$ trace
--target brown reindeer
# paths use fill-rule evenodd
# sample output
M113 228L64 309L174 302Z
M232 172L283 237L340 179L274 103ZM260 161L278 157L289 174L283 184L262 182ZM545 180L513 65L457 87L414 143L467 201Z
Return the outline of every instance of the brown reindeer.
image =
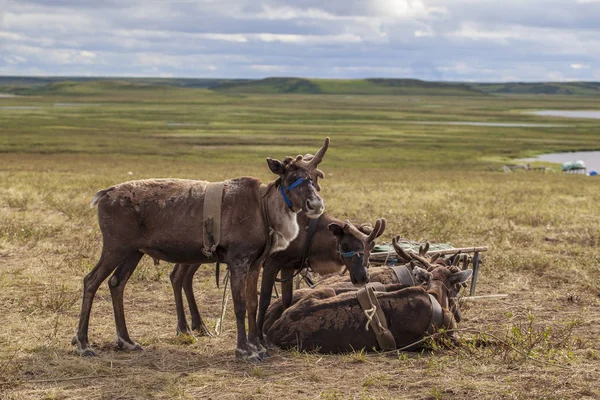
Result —
M325 288L330 289L337 295L348 292L355 292L360 289L349 280L347 276L332 276L318 282L317 287L297 290L293 292L292 300L290 306L295 304L306 296L311 294L316 290ZM411 278L409 280L400 282L396 273L390 267L371 267L369 273L371 283L378 283L384 286L390 285L395 290L412 286L416 286L427 283L418 279L421 277L414 276L412 269L412 265L409 264L405 267L410 270ZM282 299L277 299L270 305L265 314L264 323L262 327L263 332L268 332L270 328L276 320L280 318L283 313L289 307L284 307Z
M109 283L117 332L117 344L120 349L138 350L142 347L130 338L126 326L123 305L123 292L128 279L145 253L156 260L190 264L215 262L215 256L207 256L203 250L205 244L202 233L204 195L208 182L203 181L168 179L154 179L127 182L99 191L92 200L91 206L98 205L98 219L103 238L102 254L98 263L84 279L83 298L78 330L72 341L82 356L95 356L88 342L88 325L93 298L100 284L114 271ZM259 340L256 327L257 285L261 256L285 249L298 233L297 213L304 210L308 217L318 218L324 210L324 203L311 182L324 174L317 168L330 144L327 137L326 142L309 162L301 156L279 160L267 158L269 169L279 177L268 184L262 184L257 178L245 177L225 181L222 197L220 242L215 252L217 258L229 266L231 273L231 283L237 327L237 340L236 355L240 357L259 360L265 351ZM248 312L248 336L245 327L246 308Z
M364 233L367 228L363 225L358 227L347 221L343 222L328 215L323 215L320 219L315 233L307 260L308 265L312 266L317 273L324 274L338 272L344 267L350 272L350 280L354 286L363 286L369 282L369 274L367 270L370 253L375 245L375 240L383 234L387 223L384 218L376 220L375 225L368 234ZM266 311L271 301L272 289L277 275L281 270L282 284L282 304L284 309L292 304L293 286L292 279L294 272L304 267L302 263L302 253L304 244L306 240L306 231L300 233L298 238L286 251L274 254L265 261L261 285L258 323L259 335L263 334L262 326L264 322Z
M417 279L413 271L414 267L418 262L425 270L430 271L439 266L445 266L451 268L453 272L457 272L458 253L445 260L437 253L429 257L426 254L430 246L428 242L419 248L419 253L407 252L398 244L399 237L395 237L391 241L400 261L407 264L393 266L371 267L369 272L370 282L376 282L384 285L395 284L395 288L399 289L429 283ZM344 293L350 291L355 291L359 289L352 284L346 275L329 277L317 283L319 288L327 287L333 289L336 294ZM272 325L289 305L284 307L282 300L278 299L267 310L264 325L259 327L263 332L267 332ZM449 292L449 309L452 313L456 322L461 322L462 316L457 297L462 286L458 285ZM297 303L303 297L311 293L310 289L295 291L290 305ZM465 257L462 270L466 269L468 261Z
M377 220L373 229L366 225L356 226L323 213L318 221L304 262L319 274L328 274L341 271L344 266L350 273L350 279L354 285L363 285L368 282L367 262L371 251L375 244L375 239L384 233L386 222L384 218ZM281 271L282 279L282 302L288 307L292 300L293 284L292 278L295 271L302 269L303 255L308 233L308 228L311 218L303 212L298 214L299 234L285 250L270 255L264 260L257 325L259 337L262 337L262 327L266 310L271 301L272 289L277 274ZM171 274L171 280L174 292L178 321L178 332L190 332L185 316L182 295L182 288L185 293L188 303L192 320L192 330L196 330L202 335L209 335L209 331L202 320L196 304L192 286L193 277L200 264L188 265L176 264Z
M364 329L368 319L360 305L356 293L348 292L337 295L333 289L325 287L313 291L284 312L280 318L276 320L267 333L267 337L270 342L282 348L297 348L301 350L314 350L325 353L347 352L363 349L368 351L379 347L374 332ZM421 279L429 281L429 290L416 286L398 290L398 284L386 285L386 292L375 292L381 308L386 316L387 325L395 340L397 347L404 347L412 344L424 336L432 319L433 305L430 295L434 296L442 309L442 320L439 327L450 331L456 327L452 314L448 309L448 298L452 287L467 281L471 276L472 270L454 271L441 265L430 272L415 266L416 275ZM456 338L451 331L449 335L456 343Z

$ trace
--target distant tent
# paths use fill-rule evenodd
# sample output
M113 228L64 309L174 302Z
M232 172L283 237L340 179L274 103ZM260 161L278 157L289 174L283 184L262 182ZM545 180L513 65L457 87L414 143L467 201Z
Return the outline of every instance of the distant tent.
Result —
M576 161L572 161L566 162L561 165L561 171L566 172L585 171L586 167L584 161L580 160Z

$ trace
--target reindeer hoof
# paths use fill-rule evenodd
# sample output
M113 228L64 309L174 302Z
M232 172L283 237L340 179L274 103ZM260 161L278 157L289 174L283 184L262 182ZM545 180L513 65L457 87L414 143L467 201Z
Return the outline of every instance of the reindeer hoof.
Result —
M97 355L92 349L86 346L86 348L83 348L80 341L76 335L72 338L71 344L77 346L77 352L83 357L93 357Z
M259 352L259 356L262 362L270 358L270 356L265 348L263 351Z
M236 357L239 359L252 362L258 362L263 361L258 353L258 352L237 348L236 351Z
M117 338L116 344L117 344L119 350L137 351L141 351L144 350L142 346L135 342L128 342L120 338Z
M186 327L186 329L180 329L178 326L176 333L177 336L186 335L193 336L193 334L189 327Z
M88 348L79 352L82 357L95 357L98 355L92 349Z
M207 327L203 326L199 327L193 327L192 330L199 336L210 337L214 336L208 329Z

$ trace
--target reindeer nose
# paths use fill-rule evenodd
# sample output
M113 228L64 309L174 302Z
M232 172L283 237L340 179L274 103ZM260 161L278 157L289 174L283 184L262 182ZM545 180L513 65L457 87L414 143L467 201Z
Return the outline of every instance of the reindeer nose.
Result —
M321 199L318 199L314 200L307 200L306 202L306 206L307 210L311 211L311 214L317 215L321 215L323 213L324 209L324 205L322 200Z

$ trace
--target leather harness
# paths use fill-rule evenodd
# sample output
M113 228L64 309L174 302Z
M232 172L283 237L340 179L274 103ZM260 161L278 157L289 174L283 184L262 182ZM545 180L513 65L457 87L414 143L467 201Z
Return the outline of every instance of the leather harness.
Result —
M396 342L390 330L388 329L385 315L375 294L375 290L372 284L367 284L364 288L360 289L357 293L358 300L368 320L369 321L365 327L366 330L370 326L376 337L380 350L387 351L396 349Z
M295 278L298 274L302 274L304 279L310 288L314 287L315 285L311 278L304 271L312 271L308 262L308 257L313 238L318 226L318 224L322 215L318 218L310 219L307 229L307 236L305 241L302 255L301 260L300 267L291 277L283 279L275 277L274 281L282 283L287 282Z
M378 282L368 284L357 292L357 297L362 308L369 322L366 327L366 330L370 326L376 337L380 350L385 351L393 350L397 348L395 340L391 332L388 328L385 314L374 292L377 291L385 291L385 286ZM436 332L439 327L441 327L443 320L443 311L441 306L433 294L428 293L429 298L432 306L432 314L426 331L414 342L418 342L427 336L429 336Z
M203 243L204 245L202 251L206 257L210 257L214 256L220 240L221 210L224 182L211 182L206 185L203 207L203 222L202 226L203 230Z
M217 287L219 287L220 261L217 255L216 250L220 241L221 215L222 198L224 189L224 182L209 182L206 187L203 208L203 221L202 225L203 237L203 245L202 252L205 256L216 259L216 265L215 274Z
M390 267L394 272L397 278L399 283L411 286L417 286L417 282L415 280L411 270L405 265L395 265Z

